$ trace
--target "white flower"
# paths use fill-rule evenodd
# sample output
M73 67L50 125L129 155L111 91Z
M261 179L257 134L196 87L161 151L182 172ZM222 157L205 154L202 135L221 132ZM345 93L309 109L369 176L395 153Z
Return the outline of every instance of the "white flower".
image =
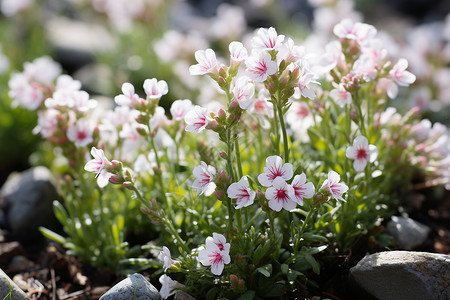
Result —
M111 177L112 173L108 172L107 168L112 166L111 162L106 158L102 149L97 149L93 146L90 153L95 158L87 162L84 168L87 171L96 173L97 183L101 188L106 186L110 177Z
M276 50L282 46L282 43L284 39L284 35L277 35L277 34L276 30L272 27L268 29L264 28L260 28L257 32L256 36L252 38L252 44L253 50Z
M237 101L241 109L246 109L250 108L254 101L253 96L255 91L255 87L248 77L242 76L244 77L239 77L236 81L233 90L233 99Z
M170 110L171 116L172 114L172 119L176 121L179 121L184 119L186 114L194 107L190 99L185 99L183 100L175 100L172 104Z
M370 40L374 38L377 33L377 31L375 27L371 25L359 22L353 23L353 21L349 19L343 19L340 23L336 24L333 30L334 34L340 38L351 39L357 41L361 45L367 44Z
M201 165L194 168L193 173L194 177L196 178L192 186L196 190L202 192L199 194L205 194L205 196L209 196L215 191L216 185L214 181L216 173L216 169L212 166L206 164L205 162L201 161Z
M200 133L205 129L208 124L210 120L210 119L207 115L207 109L199 106L195 104L194 108L189 111L185 116L185 121L187 124L185 130L189 132Z
M237 183L233 183L228 187L227 192L228 197L232 199L237 199L237 206L234 208L238 209L249 206L249 205L253 204L256 194L256 192L251 190L249 186L248 180L246 176L243 176Z
M292 164L288 163L284 164L282 158L278 156L269 156L266 160L266 167L264 167L264 172L258 176L258 180L262 186L270 187L273 183L273 182L277 177L281 177L285 180L289 180L293 175L293 168Z
M178 289L183 289L184 285L180 283L175 280L172 280L168 275L164 274L158 279L161 284L160 294L163 299L167 299L171 294L173 290Z
M241 62L247 58L248 56L248 52L241 42L234 41L229 44L229 48L230 56L232 63L237 64Z
M48 56L44 56L36 59L32 62L24 62L24 74L30 81L34 80L44 84L48 84L52 82L61 73L62 69L60 65Z
M125 82L124 84L123 82L121 89L123 94L115 96L114 101L119 105L123 106L132 107L137 104L139 103L139 96L135 93L135 89L133 85L131 83Z
M352 98L351 93L347 91L342 83L338 85L338 87L330 91L329 96L341 107L343 107L348 104L350 105L352 102Z
M30 110L36 110L41 104L43 100L43 94L41 90L38 85L31 85L28 80L26 76L22 73L13 73L8 83L10 90L7 94L13 99L12 106L14 107L21 106Z
M215 53L212 49L208 49L204 50L199 50L195 52L195 57L198 63L189 67L189 71L191 75L217 74L218 72L217 65L217 61Z
M163 250L159 252L158 259L163 262L164 266L164 271L168 271L167 270L173 262L170 251L166 246L163 246Z
M94 126L92 123L85 119L78 119L76 123L74 125L70 125L67 130L67 138L74 143L77 148L80 147L84 147L88 145L93 142L93 139L92 135L94 130Z
M408 86L416 81L416 76L405 70L408 66L408 62L406 59L402 58L394 65L394 67L390 70L389 74L390 76L398 85L403 86Z
M348 191L348 187L347 185L343 183L339 183L340 179L340 175L334 171L330 171L328 174L328 179L324 181L323 185L322 183L321 189L325 189L331 193L332 198L337 199L344 201L345 201L342 197L343 194Z
M230 245L229 243L224 243L226 238L222 235L216 234L213 233L213 238L209 237L206 239L205 248L200 250L198 256L198 260L202 265L207 266L211 266L211 272L215 275L221 275L223 271L225 264L228 264L232 261L229 255Z
M269 201L268 205L272 210L279 211L283 208L289 211L295 208L297 203L295 202L296 198L294 189L291 185L287 184L285 180L281 177L276 177L273 181L273 186L268 188L265 193L266 197Z
M168 87L167 83L163 80L158 81L155 77L151 79L146 79L143 84L144 90L147 96L147 98L152 99L159 99L164 95L168 93Z
M264 51L254 55L248 57L245 62L247 67L246 74L253 80L257 82L262 82L266 80L269 75L275 74L278 70L278 66L276 62L272 60L270 54Z
M346 150L346 154L347 158L354 160L353 166L356 171L359 172L363 171L366 166L368 161L374 162L378 154L377 147L373 145L369 145L366 137L362 136L359 136L354 139L353 146L348 147Z
M297 202L299 205L303 205L303 198L309 199L310 198L314 196L315 190L313 183L309 182L306 182L306 176L303 172L302 174L298 175L295 176L291 184L294 190L296 203Z
M281 47L277 56L278 61L284 60L289 63L290 62L296 62L304 58L305 58L305 49L306 48L295 45L293 40L291 38L287 38L289 39L284 43L283 47Z
M9 17L13 16L22 10L25 10L34 4L32 0L3 0L1 1L0 2L0 7L1 11L4 15Z
M311 88L310 84L319 84L317 81L313 80L315 76L314 74L310 72L304 67L302 67L301 74L299 78L298 87L300 91L301 95L312 100L315 99L316 96L314 92Z

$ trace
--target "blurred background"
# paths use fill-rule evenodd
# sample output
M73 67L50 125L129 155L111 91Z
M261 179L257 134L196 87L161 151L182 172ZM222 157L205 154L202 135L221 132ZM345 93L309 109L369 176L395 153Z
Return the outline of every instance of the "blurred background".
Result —
M314 51L318 45L325 45L335 24L346 18L375 25L383 39L384 45L395 58L408 58L409 68L417 77L416 83L391 104L400 109L408 109L414 106L419 106L423 117L450 125L450 1L440 0L385 0L381 1L361 0L250 0L244 1L200 0L0 0L0 186L12 171L20 171L42 162L44 155L32 155L37 151L42 154L49 150L40 141L40 137L31 133L37 122L36 112L10 106L13 100L8 96L8 82L12 73L22 71L24 63L45 55L50 56L62 66L64 72L81 81L85 91L105 105L113 105L112 97L120 93L121 83L129 81L138 89L146 78L156 78L168 81L169 93L161 104L168 108L173 100L188 98L196 102L211 98L217 92L204 87L203 78L195 78L188 73L188 67L194 63L194 52L200 49L213 48L218 55L227 55L229 42L236 40L245 42L256 28L274 26L278 32L293 38L296 43L304 45L307 51Z

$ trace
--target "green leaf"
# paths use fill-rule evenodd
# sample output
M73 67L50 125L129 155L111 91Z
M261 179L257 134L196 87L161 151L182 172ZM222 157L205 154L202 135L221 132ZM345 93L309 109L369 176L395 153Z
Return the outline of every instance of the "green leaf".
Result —
M217 297L217 292L218 292L217 288L213 288L211 289L206 293L205 298L208 300L215 300Z
M253 261L255 265L259 265L258 264L263 257L267 254L270 249L271 245L271 241L269 238L265 243L258 246L254 252L253 257Z
M303 232L302 238L306 239L304 240L319 242L327 242L328 240L327 238L321 235L315 234L309 232L305 232L304 234Z
M288 281L293 281L299 276L304 276L304 274L296 270L290 269L289 268L287 275Z
M112 235L114 240L114 244L117 245L121 244L120 243L120 238L119 229L117 225L118 224L113 224L112 227Z
M56 201L53 201L53 210L56 217L61 223L66 224L66 220L68 220L68 216L65 209L62 204L58 201L54 200Z
M67 240L62 236L44 227L40 226L39 229L40 232L46 237L63 245L65 244Z
M265 265L256 269L256 271L257 271L266 277L270 277L272 273L272 265L270 264L266 264L268 265Z
M308 254L304 256L305 260L310 264L312 268L314 273L319 274L320 274L320 266L316 259L311 255L308 255Z
M282 273L286 275L287 273L288 275L289 270L289 266L286 264L282 264L280 268L281 268Z
M253 290L249 290L247 291L238 298L236 299L239 300L250 300L254 299L255 293L257 293Z

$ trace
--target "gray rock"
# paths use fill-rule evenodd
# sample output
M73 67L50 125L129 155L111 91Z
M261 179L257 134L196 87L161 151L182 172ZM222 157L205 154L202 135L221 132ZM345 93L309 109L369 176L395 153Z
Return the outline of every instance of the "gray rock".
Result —
M424 242L428 235L430 230L428 227L408 217L399 216L392 216L391 221L388 222L387 227L388 232L392 235L397 242L400 247L407 250L411 250L415 247L419 246Z
M27 170L23 172L10 175L0 191L3 200L2 207L6 212L6 218L9 226L13 232L38 232L38 226L44 226L50 228L54 228L58 226L58 222L54 216L52 202L61 198L56 191L54 178L47 168L41 166Z
M157 289L140 274L135 273L123 280L118 283L105 293L99 300L127 300L131 299L140 300L160 300L162 299Z
M189 294L181 290L177 290L174 297L174 300L197 300Z
M401 251L391 251L378 253L366 256L354 267L350 270L351 274L357 283L368 292L379 299L386 300L392 299L399 300L429 299L440 300L445 300L450 299L450 255L421 252Z
M30 300L30 299L9 277L4 271L0 269L0 299L4 299L25 300ZM10 291L12 293L9 295Z

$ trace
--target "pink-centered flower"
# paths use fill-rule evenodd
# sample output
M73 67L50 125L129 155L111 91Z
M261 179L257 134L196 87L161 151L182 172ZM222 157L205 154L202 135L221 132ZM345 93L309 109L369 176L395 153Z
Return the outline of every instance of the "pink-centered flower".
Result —
M377 147L373 145L369 145L366 137L362 136L359 136L354 139L353 146L348 147L346 150L346 157L354 160L353 166L356 171L359 172L363 171L367 164L367 162L374 162L378 154Z
M123 94L115 96L114 101L119 105L123 106L132 107L137 104L139 103L139 101L140 97L135 93L135 89L133 85L131 83L125 82L124 84L123 82L121 89Z
M227 192L228 197L232 199L237 199L237 206L234 208L238 209L249 206L249 205L253 204L256 194L256 192L251 190L249 186L248 180L246 176L243 176L240 180L240 181L233 183L228 187Z
M192 104L191 100L187 99L183 99L185 100L175 100L172 104L170 110L171 116L172 114L172 119L176 121L180 121L184 119L186 114L194 108L193 104Z
M398 85L403 86L408 86L416 81L416 76L405 69L408 67L408 62L406 59L402 58L393 66L389 73L391 79L392 78Z
M201 165L194 168L193 173L194 177L196 178L192 186L195 190L200 191L200 194L205 194L205 196L210 196L214 191L216 187L215 181L216 170L213 166L207 165L205 162L201 161Z
M336 89L331 90L329 94L332 99L341 107L343 107L348 104L349 106L352 102L352 98L351 93L347 91L342 83L335 88Z
M237 101L241 109L247 109L251 107L254 101L253 95L254 95L255 90L255 86L250 80L248 77L242 76L237 79L234 86L233 91L232 89L233 95L233 99Z
M309 182L306 182L306 176L303 172L302 174L298 175L295 176L291 184L294 190L295 196L295 200L299 205L303 205L303 200L304 198L308 199L314 196L315 190L313 183Z
M205 244L205 248L200 250L198 256L198 260L202 265L207 266L211 266L211 272L215 275L221 275L223 271L225 264L230 264L231 260L229 253L230 248L229 243L223 243L223 241L216 238L220 235L216 234L215 238L208 237ZM223 240L225 239L222 234Z
M248 57L248 52L241 42L234 41L229 44L230 59L231 57L232 64L232 66L234 62L234 65L238 64L244 60Z
M218 247L220 251L224 251L229 252L231 247L229 243L226 242L226 239L224 235L223 234L213 233L213 236L211 237L207 237L206 240L206 248L208 248L208 246L210 243L214 243Z
M13 73L8 83L10 90L7 94L13 99L12 106L15 107L20 106L28 109L29 110L36 110L40 106L42 102L44 97L43 93L39 84L35 83L30 83L26 77L23 73Z
M45 138L50 139L57 132L59 128L58 124L58 120L62 118L60 110L50 109L46 110L40 110L36 113L38 113L38 125L32 130L33 134L37 134L39 133Z
M92 147L90 154L95 158L87 162L84 168L87 171L96 173L97 183L101 188L107 185L109 179L113 174L108 171L108 167L112 167L112 163L108 160L104 154L103 150Z
M173 262L172 258L171 257L171 253L169 249L165 246L163 246L163 250L159 252L158 259L163 262L164 266L164 271L168 271L167 270Z
M258 29L256 36L252 38L252 44L253 50L261 51L266 50L275 50L279 49L282 45L282 43L284 40L285 35L278 35L276 31L273 27L271 27L267 29L266 28L262 28Z
M189 71L191 75L217 74L218 73L217 64L218 64L215 53L212 49L208 49L204 50L197 50L195 53L195 57L198 63L189 67Z
M271 209L278 212L283 208L289 211L295 208L297 204L296 201L296 197L294 188L291 185L287 184L285 180L281 177L276 177L273 181L273 186L268 188L265 193L265 197L269 200L268 204Z
M167 299L171 294L174 290L180 289L184 289L184 285L175 280L171 279L168 275L164 274L160 276L159 281L161 284L160 294L163 299Z
M310 72L304 67L303 66L301 74L299 78L298 87L302 96L311 99L311 100L315 99L316 96L314 92L311 88L311 84L319 84L317 81L313 80L315 76L314 74Z
M289 39L283 44L283 47L281 47L277 56L277 60L279 61L284 60L289 63L290 62L294 62L294 63L305 58L306 53L305 52L305 47L295 45L293 40L291 38L287 38Z
M348 191L348 187L347 185L343 183L339 183L340 179L340 175L334 171L330 171L328 174L328 179L325 180L320 189L324 189L330 192L332 198L337 199L344 201L345 201L342 197L343 194Z
M187 125L185 129L185 130L189 132L200 133L205 129L211 119L211 118L207 116L207 109L199 106L195 104L194 108L189 111L185 116L185 121Z
M76 147L84 147L88 145L93 142L93 136L94 127L92 123L85 119L78 119L76 123L68 127L67 132L67 138L74 143Z
M333 33L340 38L356 40L360 45L365 45L369 41L374 38L377 33L377 31L375 27L371 25L363 23L358 22L354 23L351 19L343 19L340 23L336 24L333 30Z
M271 60L271 55L265 51L264 51L254 55L248 57L245 62L247 67L246 72L247 76L248 76L253 80L257 82L264 82L268 76L275 74L278 70L278 66L276 62Z
M269 156L266 160L266 167L264 167L264 172L258 176L258 180L260 184L266 187L270 187L273 183L273 182L277 177L281 177L285 181L290 179L293 175L293 168L292 164L288 163L284 164L282 158L278 156Z
M151 78L153 79L146 79L144 82L143 87L145 92L148 99L159 99L164 95L168 93L168 86L165 80L159 80L159 81L155 78Z

